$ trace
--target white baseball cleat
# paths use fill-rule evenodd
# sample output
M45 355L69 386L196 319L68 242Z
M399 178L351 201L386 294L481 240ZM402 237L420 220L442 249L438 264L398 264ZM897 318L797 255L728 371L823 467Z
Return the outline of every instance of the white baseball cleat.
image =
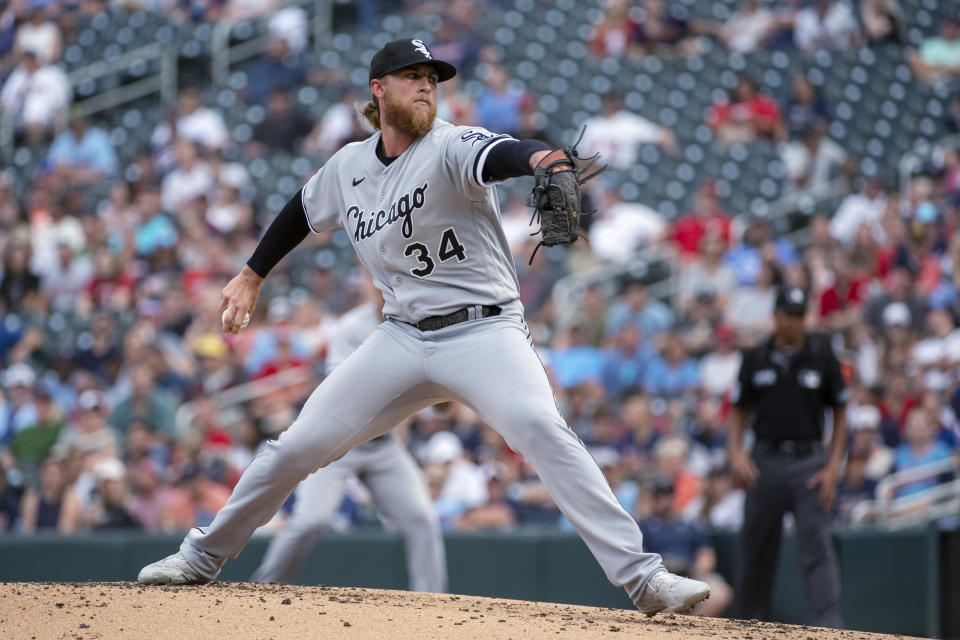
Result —
M204 577L193 568L181 553L178 552L143 568L138 575L138 582L143 584L152 585L181 584L205 584L211 582L211 579Z
M638 610L648 616L653 616L659 612L668 609L678 613L685 612L698 603L708 598L710 594L710 588L706 583L676 575L664 570L655 574L649 579L636 603Z

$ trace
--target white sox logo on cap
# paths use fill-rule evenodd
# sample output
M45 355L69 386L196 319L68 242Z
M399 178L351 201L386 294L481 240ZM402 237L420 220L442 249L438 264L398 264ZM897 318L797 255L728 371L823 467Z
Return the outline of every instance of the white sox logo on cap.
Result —
M419 39L414 39L410 41L414 48L424 55L427 59L432 59L432 55L423 42Z

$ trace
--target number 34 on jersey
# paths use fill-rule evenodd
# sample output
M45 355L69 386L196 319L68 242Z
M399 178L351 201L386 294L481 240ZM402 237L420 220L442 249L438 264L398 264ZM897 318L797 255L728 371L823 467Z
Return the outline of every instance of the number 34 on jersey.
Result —
M437 266L433 256L435 254L441 263L456 258L458 262L463 262L467 257L465 248L458 238L454 229L450 227L443 231L434 253L431 253L431 248L420 242L409 243L404 249L404 255L415 258L418 264L410 269L410 273L421 278L429 276Z

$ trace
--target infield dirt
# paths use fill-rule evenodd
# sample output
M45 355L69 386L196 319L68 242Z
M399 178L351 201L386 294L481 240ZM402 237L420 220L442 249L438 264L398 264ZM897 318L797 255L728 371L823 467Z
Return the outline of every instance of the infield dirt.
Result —
M216 583L204 586L146 587L131 583L0 583L0 637L5 639L222 638L311 638L412 640L525 639L561 638L576 639L609 638L749 640L879 639L903 637L807 627L662 614L650 619L632 611L478 597L350 588L257 585L246 583Z

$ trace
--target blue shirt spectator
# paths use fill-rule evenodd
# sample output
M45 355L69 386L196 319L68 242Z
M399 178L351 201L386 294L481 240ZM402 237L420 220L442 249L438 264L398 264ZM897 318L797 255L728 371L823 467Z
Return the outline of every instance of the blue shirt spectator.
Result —
M670 307L658 300L650 300L645 287L640 281L635 281L628 286L622 299L612 305L607 315L606 328L607 335L612 335L618 333L622 326L627 323L633 324L640 330L643 340L650 340L656 336L670 329L673 325L674 315Z
M656 355L649 361L643 376L643 387L645 392L652 395L671 396L677 396L688 390L696 389L700 383L699 363L695 359L687 357L685 346L679 337L672 336L664 347L662 355Z
M610 396L620 396L640 388L642 379L648 364L656 355L655 351L647 344L640 344L641 337L639 329L631 323L625 323L617 334L615 346L604 353L604 359L601 377L604 388Z
M508 88L507 83L508 79L502 68L494 66L490 69L488 77L488 85L476 100L476 115L481 125L491 131L511 134L519 128L523 93Z
M895 450L894 467L897 472L909 470L928 464L952 458L953 454L948 445L938 438L939 426L935 418L922 408L915 408L908 413L904 429L904 442ZM938 485L942 478L934 476L921 479L902 486L898 492L897 497L909 496L932 488Z
M586 382L599 382L602 378L602 374L604 363L604 357L602 351L587 345L573 345L568 347L552 351L550 355L550 360L557 385L563 388L570 388Z
M70 169L88 170L95 174L114 175L117 169L117 158L111 140L106 132L96 127L90 127L84 119L76 118L71 122L70 127L57 136L50 147L47 160L51 170Z
M246 92L246 100L248 104L264 104L269 96L278 91L288 91L297 88L306 82L307 70L304 64L297 58L289 53L289 47L286 40L282 38L276 38L270 43L267 55L251 64L247 71L248 81Z

